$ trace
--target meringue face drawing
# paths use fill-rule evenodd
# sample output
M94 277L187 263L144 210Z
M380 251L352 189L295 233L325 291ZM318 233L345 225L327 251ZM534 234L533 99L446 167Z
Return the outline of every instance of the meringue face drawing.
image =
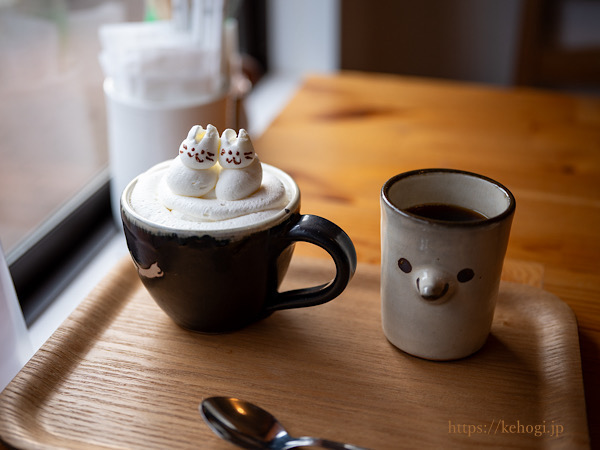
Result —
M249 166L255 160L255 154L253 145L245 129L240 129L238 136L233 129L227 129L222 133L219 157L219 162L222 168L227 169L241 169Z
M202 197L212 190L216 183L218 175L217 157L219 145L219 137L217 129L209 124L205 130L200 125L196 125L191 128L185 140L181 143L178 155L173 162L166 176L166 183L174 194L192 197Z
M245 198L253 194L261 187L262 179L262 165L257 155L255 154L253 145L245 129L240 129L237 137L234 130L230 129L226 129L221 136L221 144L219 156L219 163L222 168L215 189L216 197L221 200L233 201Z
M181 144L179 150L179 155L184 165L190 168L199 170L213 167L216 163L218 158L219 142L219 137L217 129L212 125L209 124L205 130L200 125L196 125L191 128L186 138Z

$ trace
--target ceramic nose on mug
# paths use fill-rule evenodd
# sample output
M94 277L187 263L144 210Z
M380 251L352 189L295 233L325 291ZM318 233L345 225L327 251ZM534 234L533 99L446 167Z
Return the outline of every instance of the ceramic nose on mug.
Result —
M439 300L443 298L448 299L452 295L453 287L450 276L442 271L430 268L421 270L417 273L416 284L416 288L419 294L424 300L431 301Z

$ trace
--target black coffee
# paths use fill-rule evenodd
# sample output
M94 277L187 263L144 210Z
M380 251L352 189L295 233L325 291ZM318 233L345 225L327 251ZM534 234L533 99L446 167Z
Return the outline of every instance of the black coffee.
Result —
M413 206L405 209L407 212L427 219L455 222L467 222L478 221L486 219L486 216L472 209L450 204L434 203L427 203Z

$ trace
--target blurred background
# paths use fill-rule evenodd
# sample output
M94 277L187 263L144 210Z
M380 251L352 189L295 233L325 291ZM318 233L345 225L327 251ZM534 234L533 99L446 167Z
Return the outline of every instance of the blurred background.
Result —
M241 72L230 71L231 93L244 109L231 119L230 127L246 126L254 137L259 135L288 100L306 73L327 73L345 70L381 72L485 84L503 88L523 86L596 96L600 94L600 1L584 0L392 0L229 0L224 7L224 19L234 19L239 40L226 56ZM106 108L102 86L104 75L99 59L101 26L113 23L171 20L174 5L188 7L191 2L156 0L0 0L0 239L28 324L43 310L43 302L26 299L59 291L60 285L48 290L46 281L71 253L80 266L104 242L99 239L82 251L81 246L97 233L103 237L111 226L97 230L111 212L107 204L108 153Z

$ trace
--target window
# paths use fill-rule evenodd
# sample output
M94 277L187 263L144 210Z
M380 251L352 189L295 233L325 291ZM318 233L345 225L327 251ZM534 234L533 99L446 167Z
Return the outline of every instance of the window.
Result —
M97 244L111 229L108 189L106 119L102 86L103 75L98 62L99 49L98 28L103 23L142 19L144 11L144 2L86 0L55 2L40 0L22 0L0 5L0 238L26 320L30 324L53 297L93 252L88 236L94 236Z
M30 0L11 0L0 2L0 239L27 324L31 324L66 285L116 231L110 208L106 115L102 85L103 75L98 59L100 48L98 31L101 24L168 17L169 0L66 0L62 1ZM251 55L249 66L258 77L266 67L265 16L265 0L229 0L228 11L239 19L242 51Z

